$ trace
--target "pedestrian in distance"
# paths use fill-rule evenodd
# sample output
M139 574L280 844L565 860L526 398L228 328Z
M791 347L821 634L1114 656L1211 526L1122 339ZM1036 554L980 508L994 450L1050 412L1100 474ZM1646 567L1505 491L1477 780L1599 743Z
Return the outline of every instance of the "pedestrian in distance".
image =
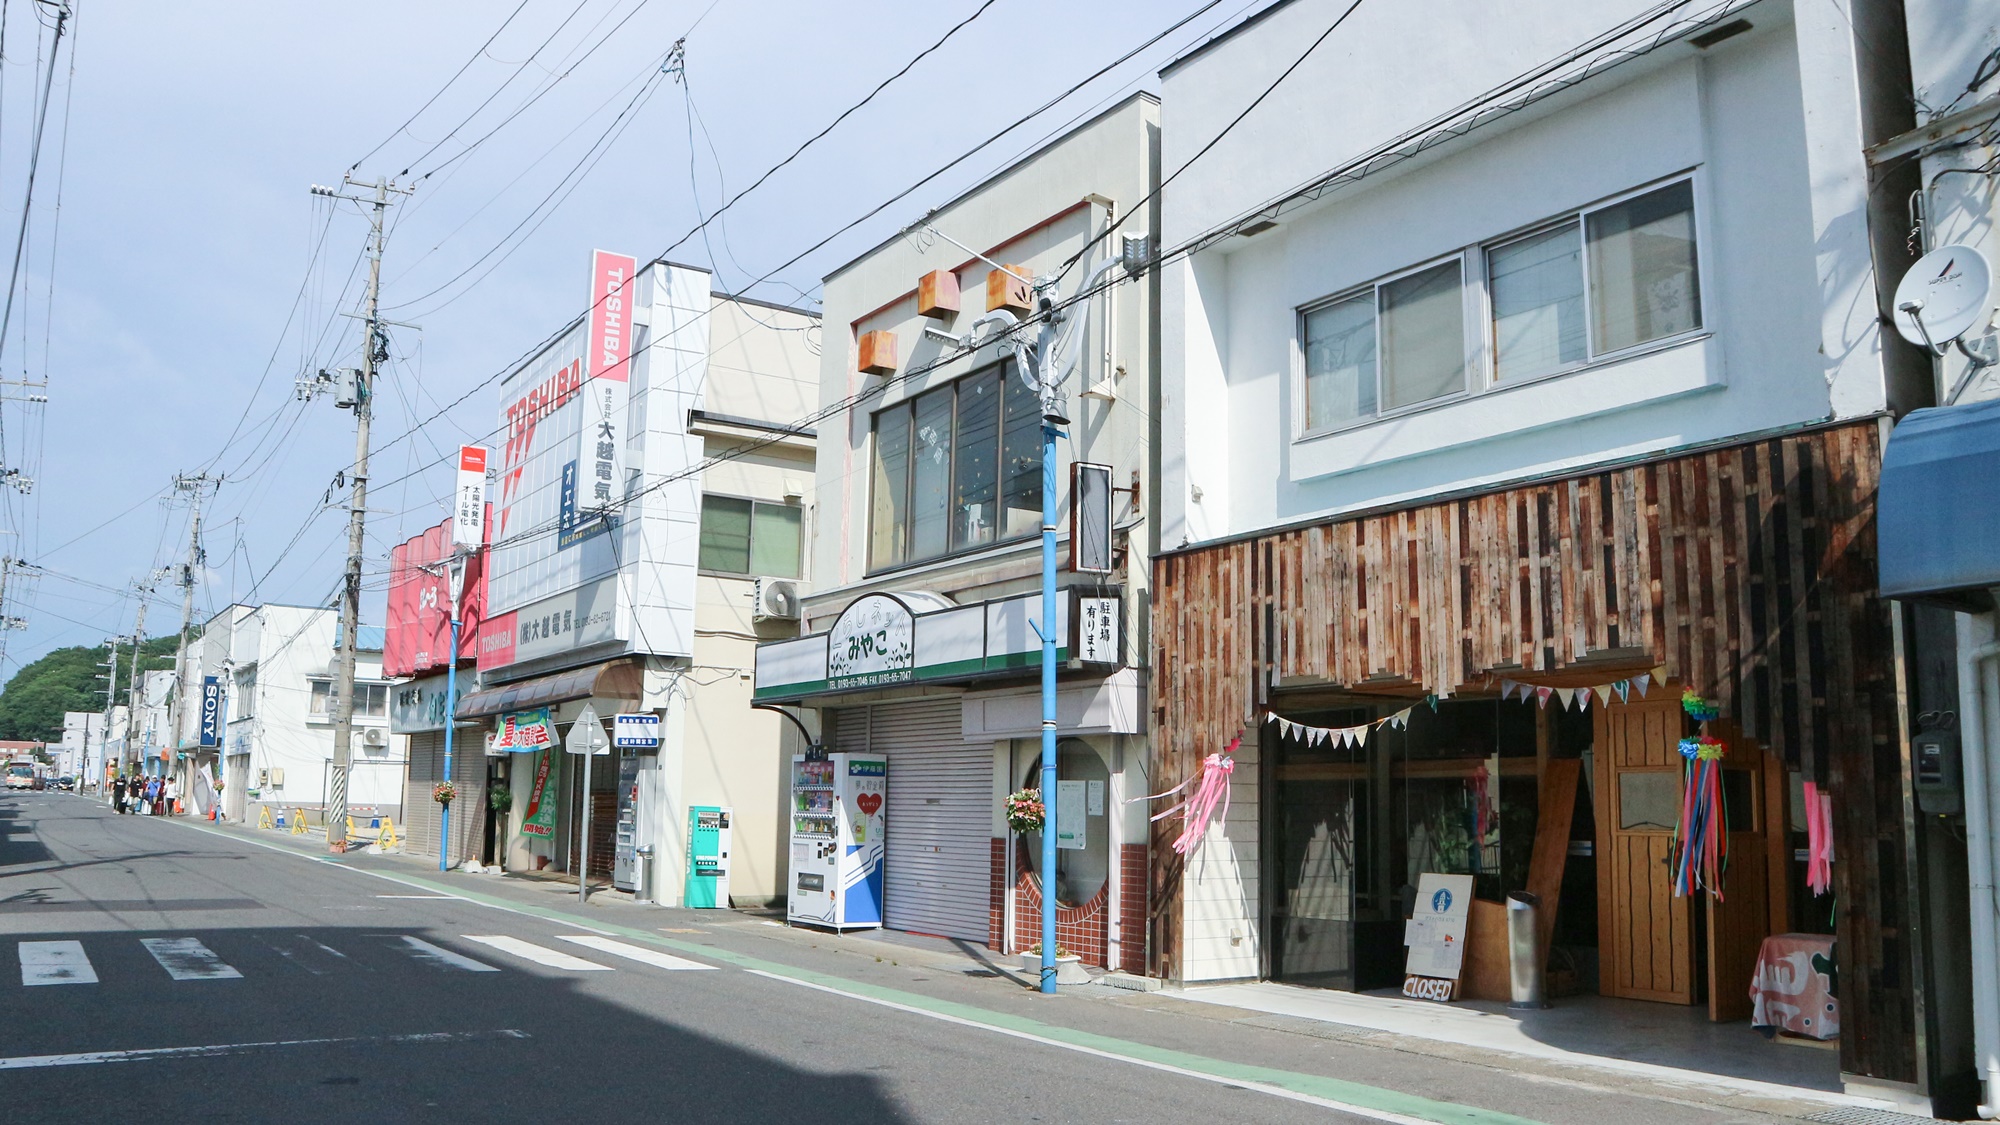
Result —
M119 774L114 781L112 788L114 810L121 815L127 813L127 801L128 781L124 774Z
M179 793L177 780L170 777L164 782L163 791L165 814L169 816L176 815L178 809L177 805Z
M147 789L147 795L149 806L149 814L153 816L163 816L163 797L164 781L156 776L149 781Z

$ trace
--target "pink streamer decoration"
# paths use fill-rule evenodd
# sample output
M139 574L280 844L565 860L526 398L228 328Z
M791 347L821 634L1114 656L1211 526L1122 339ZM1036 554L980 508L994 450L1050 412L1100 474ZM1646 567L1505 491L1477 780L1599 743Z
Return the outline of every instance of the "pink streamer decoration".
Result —
M1827 894L1831 887L1832 837L1832 800L1830 794L1821 792L1815 782L1804 782L1808 843L1808 885L1815 896Z
M1184 829L1172 844L1172 851L1185 856L1201 841L1219 806L1221 816L1226 820L1230 794L1230 778L1236 764L1232 755L1241 746L1241 733L1221 752L1208 755L1203 761L1201 770L1170 790L1135 799L1149 801L1174 796L1192 788L1181 801L1149 818L1154 823L1178 813L1183 814Z

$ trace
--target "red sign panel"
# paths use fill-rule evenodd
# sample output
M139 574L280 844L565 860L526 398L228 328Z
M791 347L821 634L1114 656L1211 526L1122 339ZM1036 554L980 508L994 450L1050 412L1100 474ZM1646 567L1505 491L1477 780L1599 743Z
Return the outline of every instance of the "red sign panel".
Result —
M636 258L598 250L593 255L590 329L586 344L589 378L627 382L632 337L630 312L633 302L627 289L637 270Z
M385 674L394 677L412 676L445 666L450 645L450 591L445 562L453 556L450 519L392 549L387 608L388 619L383 660ZM484 616L486 597L483 552L468 554L461 596L459 660L472 659L477 651L474 641Z

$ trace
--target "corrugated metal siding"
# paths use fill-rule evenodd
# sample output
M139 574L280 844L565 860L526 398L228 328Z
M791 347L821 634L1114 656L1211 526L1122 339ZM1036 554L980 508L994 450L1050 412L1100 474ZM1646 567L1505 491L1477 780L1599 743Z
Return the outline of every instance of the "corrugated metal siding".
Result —
M988 937L989 864L993 755L989 746L966 746L961 739L961 704L952 699L891 704L840 711L835 726L838 750L879 752L889 758L884 898L887 927L985 943Z

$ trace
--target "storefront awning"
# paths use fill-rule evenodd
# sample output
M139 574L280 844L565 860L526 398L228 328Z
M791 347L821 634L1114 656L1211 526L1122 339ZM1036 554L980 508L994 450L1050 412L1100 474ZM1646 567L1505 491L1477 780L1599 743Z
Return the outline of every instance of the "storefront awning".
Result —
M465 694L459 699L455 712L456 719L479 718L592 697L640 702L643 685L643 669L636 661L620 660L581 668Z
M1977 404L1912 411L1896 428L1885 447L1878 496L1880 592L1887 597L1935 601L1963 608L1990 608L1990 589L2000 585L2000 399Z

